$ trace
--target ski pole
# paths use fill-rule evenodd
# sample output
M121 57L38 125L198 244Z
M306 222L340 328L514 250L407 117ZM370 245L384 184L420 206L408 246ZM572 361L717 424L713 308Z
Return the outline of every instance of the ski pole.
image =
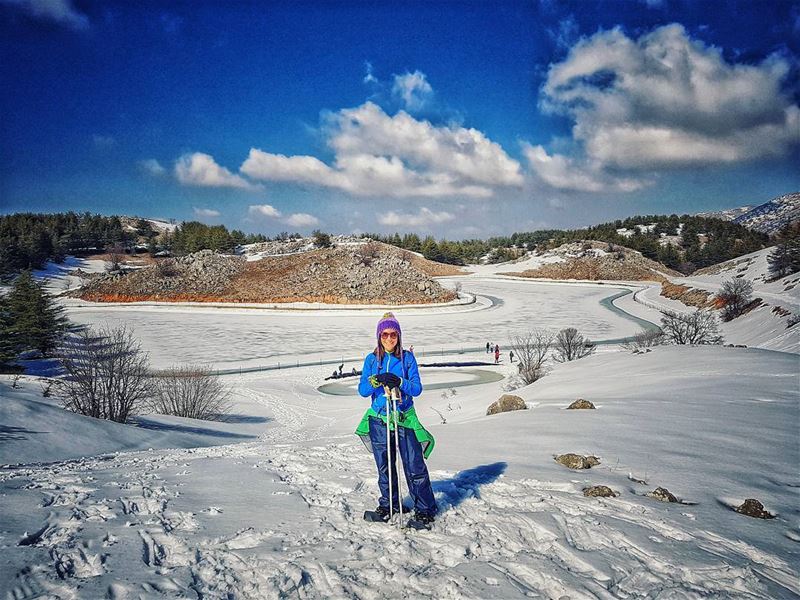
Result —
M390 416L389 410L390 410L389 398L391 397L391 393L388 387L384 385L384 390L386 401L385 407L387 420L386 421L386 436L387 456L389 484L389 521L391 522L393 518L393 485L392 481L393 477L393 464L391 452Z
M397 403L399 392L398 388L392 388L392 406L394 422L396 451L400 458L400 466L402 470L402 473L398 473L398 486L399 508L400 521L399 524L400 528L404 527L403 516L403 502L404 496L403 492L402 479L405 475L404 462L400 448L399 437L399 423ZM395 469L397 472L397 467L395 464Z

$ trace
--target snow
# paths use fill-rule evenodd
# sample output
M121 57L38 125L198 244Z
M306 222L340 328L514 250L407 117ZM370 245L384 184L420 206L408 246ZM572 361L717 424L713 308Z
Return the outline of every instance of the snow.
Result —
M474 305L398 309L405 345L414 344L420 362L486 361L485 341L500 343L503 363L466 367L420 368L425 391L416 401L419 416L438 440L428 464L441 511L432 532L413 532L361 521L362 510L374 508L378 493L373 461L353 432L366 406L348 379L337 381L336 396L319 389L342 357L357 368L374 343L374 325L383 310L269 310L181 306L68 306L70 319L86 324L130 323L156 366L195 361L231 368L221 379L232 389L233 417L224 424L145 414L135 426L108 423L68 413L40 392L38 379L26 376L14 390L9 375L0 378L0 596L71 598L328 598L332 597L539 598L800 598L800 529L797 522L800 401L797 354L752 348L662 346L642 355L605 346L593 356L558 366L535 384L510 391L523 397L529 410L486 417L486 407L508 390L515 366L507 363L507 339L524 328L574 326L595 340L612 339L638 332L640 324L600 303L623 289L636 290L614 301L616 308L657 323L658 288L640 283L601 284L522 281L496 275L503 266L487 266L484 273L441 280L476 296ZM571 452L598 456L601 464L587 471L572 471L553 461L554 455ZM747 498L758 498L775 519L752 519L731 510ZM599 483L619 493L616 498L586 498L582 488ZM664 504L644 495L660 485L682 501ZM566 411L566 406L580 396L595 403L596 411ZM238 373L235 369L282 361L282 370ZM293 361L318 363L285 369Z
M133 329L156 367L168 366L176 362L199 362L212 364L221 369L290 365L311 360L346 360L346 371L353 366L361 367L362 356L354 355L352 348L365 348L374 342L374 325L387 308L358 310L264 310L226 307L152 306L144 307L92 305L69 303L69 319L78 324L104 323L128 325ZM442 282L450 286L461 281L463 292L477 296L476 305L447 306L436 309L412 308L392 309L410 333L403 337L405 346L413 344L420 355L481 348L487 342L500 344L502 350L521 327L543 327L555 329L573 326L593 340L614 339L632 335L639 331L638 324L601 306L599 301L618 292L624 287L591 284L537 283L526 280L473 277L446 278Z
M171 233L175 231L179 226L179 224L166 221L158 219L145 219L155 230L160 231L166 231Z
M258 440L203 448L127 452L76 461L28 465L0 470L4 554L0 590L13 596L35 593L64 597L186 596L254 598L273 597L394 597L399 588L416 597L656 597L793 597L798 595L796 493L798 393L796 356L754 349L661 347L648 354L604 353L562 366L534 385L519 390L530 410L485 417L486 406L502 392L502 381L460 388L452 398L423 394L417 404L420 416L438 439L429 464L441 513L432 532L410 533L360 520L362 510L373 507L377 491L372 460L352 433L365 404L356 396L321 396L316 390L326 372L320 367L228 378L252 415L268 418ZM588 471L572 471L553 462L553 455L566 452L593 453L602 464ZM777 518L765 522L739 515L729 508L749 497L758 497ZM606 484L621 495L608 499L584 498L581 490L591 484ZM643 495L658 486L667 487L683 504L662 504ZM596 403L597 411L564 411L578 395ZM48 415L47 428L55 427L56 415ZM508 366L490 367L508 375ZM448 419L443 426L434 407Z

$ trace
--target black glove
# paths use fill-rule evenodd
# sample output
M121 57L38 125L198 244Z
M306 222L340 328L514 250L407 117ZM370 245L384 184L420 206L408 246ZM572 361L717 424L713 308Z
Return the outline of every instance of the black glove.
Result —
M382 385L386 386L390 388L399 388L401 381L400 377L392 373L383 373L376 375L376 380Z

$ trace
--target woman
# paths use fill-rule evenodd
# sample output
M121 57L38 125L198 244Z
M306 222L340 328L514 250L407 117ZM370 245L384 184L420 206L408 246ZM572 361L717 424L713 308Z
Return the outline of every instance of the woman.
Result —
M403 351L400 324L392 313L386 313L377 324L377 344L375 350L366 356L359 385L360 396L371 398L372 404L365 414L356 432L373 454L378 472L378 482L381 494L377 510L365 513L366 519L388 522L390 513L389 484L389 461L396 466L396 454L394 426L394 414L389 415L391 434L387 444L387 406L386 389L399 388L402 397L398 402L398 428L399 447L408 490L414 503L414 516L408 525L429 528L434 519L437 509L425 460L433 450L435 440L419 422L413 404L413 398L423 392L415 357L412 353ZM398 497L397 472L393 467L392 488L392 512L399 512L400 501Z

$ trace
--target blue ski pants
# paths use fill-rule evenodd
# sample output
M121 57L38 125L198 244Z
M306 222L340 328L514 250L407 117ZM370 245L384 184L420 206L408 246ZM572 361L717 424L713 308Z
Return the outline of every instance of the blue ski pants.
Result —
M415 512L428 514L432 516L436 514L437 508L427 467L424 460L422 447L413 430L399 426L398 431L400 451L408 490L414 503ZM387 427L379 418L369 417L369 435L378 472L378 482L381 494L379 505L389 509L389 483L387 449ZM393 468L393 510L397 511L399 507L397 480L397 470ZM393 464L397 464L394 431L391 431L389 449Z

